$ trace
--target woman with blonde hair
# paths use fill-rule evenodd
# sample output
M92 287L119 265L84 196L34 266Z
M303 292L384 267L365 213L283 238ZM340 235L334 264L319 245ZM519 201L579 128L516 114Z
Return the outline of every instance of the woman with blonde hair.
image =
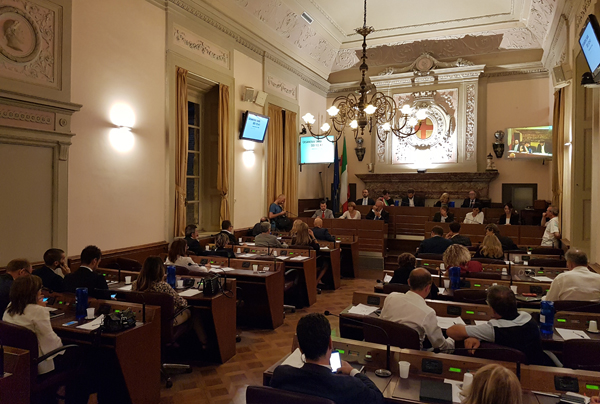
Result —
M471 388L467 394L462 404L522 404L522 392L520 383L515 374L499 364L489 364L479 369L474 376Z
M482 244L478 248L478 249L474 256L476 258L483 258L502 259L504 255L501 243L495 234L489 234L484 237Z
M305 223L300 219L296 219L293 223L292 230L291 228L290 234L291 236L295 236L298 231L298 227L301 223Z
M443 255L443 261L447 271L451 267L461 267L461 274L468 272L482 272L482 264L476 261L471 261L471 255L469 250L465 246L458 244L451 244L446 250Z
M361 218L361 213L357 210L356 209L356 204L353 202L349 202L348 205L348 209L343 215L338 218L343 219L347 219L360 220Z
M295 246L311 247L317 251L319 251L320 247L314 236L308 226L305 222L298 223L298 225L296 234L292 241L292 245Z
M438 201L434 204L434 207L448 206L448 205L450 201L450 197L448 193L443 193L440 197Z

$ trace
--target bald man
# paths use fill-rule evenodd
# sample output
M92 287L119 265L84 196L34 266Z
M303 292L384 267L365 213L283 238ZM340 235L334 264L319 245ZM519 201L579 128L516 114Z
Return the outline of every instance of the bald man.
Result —
M317 240L321 240L333 242L335 241L335 239L328 231L328 229L321 227L323 226L323 222L321 218L315 218L314 222L314 226L312 230L314 235Z
M389 221L389 213L383 209L384 205L384 202L380 199L378 199L375 203L375 204L371 211L367 214L366 219L369 220L382 220L386 223L390 222Z

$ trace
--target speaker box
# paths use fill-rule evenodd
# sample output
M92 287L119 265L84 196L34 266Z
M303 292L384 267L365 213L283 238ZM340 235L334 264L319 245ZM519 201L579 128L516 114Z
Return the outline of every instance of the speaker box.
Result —
M249 102L253 102L256 98L257 92L258 91L250 87L245 87L245 89L243 93L242 94L242 101Z
M572 77L572 73L567 63L562 65L556 66L552 69L552 75L554 88L560 88L568 86Z
M267 93L259 90L255 100L254 102L258 105L260 106L264 106L266 101L267 95Z

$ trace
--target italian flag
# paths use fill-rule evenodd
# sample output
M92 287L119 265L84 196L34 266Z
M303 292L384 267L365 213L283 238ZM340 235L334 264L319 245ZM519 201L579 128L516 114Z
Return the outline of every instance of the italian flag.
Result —
M342 206L342 212L347 211L348 207L348 201L350 192L349 187L348 180L347 161L346 140L344 136L344 141L343 148L342 157L340 161L341 183L340 194L340 203Z

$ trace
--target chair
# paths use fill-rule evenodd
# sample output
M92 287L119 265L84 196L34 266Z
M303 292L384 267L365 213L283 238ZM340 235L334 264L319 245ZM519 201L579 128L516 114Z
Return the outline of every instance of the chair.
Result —
M527 357L522 351L492 343L482 342L479 349L475 350L474 357L497 361L513 362L527 365L529 362Z
M554 306L556 311L568 311L581 312L596 313L600 313L600 302L583 301L567 300L563 300L561 301L555 301Z
M535 258L530 260L528 265L530 266L543 267L550 267L567 268L567 265L566 260L547 258Z
M408 349L421 350L421 344L419 335L417 331L405 325L398 323L381 319L376 317L364 316L362 320L365 325L363 325L363 334L366 342L376 343L386 345L389 343L392 346ZM380 329L375 327L380 327L384 329L389 337L389 341L385 334Z
M325 398L287 391L264 386L247 386L246 395L246 404L279 404L283 403L290 404L335 404L335 402Z
M487 279L494 280L500 280L502 279L502 275L501 273L493 272L467 272L465 276L467 278Z
M397 283L389 283L383 285L383 293L385 294L389 294L393 292L405 293L410 290L410 286L408 285L401 284Z
M166 351L170 348L175 345L175 343L183 334L189 330L192 322L191 319L177 326L173 325L174 320L185 308L175 313L173 297L165 293L147 292L125 292L119 291L117 294L117 299L135 303L156 306L160 306L161 334L161 374L166 380L166 388L172 387L172 381L167 371L169 369L180 370L184 370L188 373L192 371L190 365L165 363Z
M454 291L453 297L453 301L458 302L468 303L475 304L486 304L487 294L485 290L460 289Z
M541 247L539 248L533 248L531 252L533 254L550 255L554 255L563 256L565 251L559 248L549 247Z
M65 345L46 354L40 357L38 355L38 342L36 334L25 327L14 325L0 320L0 333L3 345L9 346L22 349L29 351L30 365L30 379L31 403L37 403L46 400L53 394L55 395L59 387L67 384L75 378L78 372L78 366L75 366L71 369L60 372L55 371L47 375L38 376L38 364L42 362L51 356L69 349L80 349L76 344Z
M579 369L593 371L600 371L600 341L596 340L576 339L564 341L562 360L564 367L575 369Z

